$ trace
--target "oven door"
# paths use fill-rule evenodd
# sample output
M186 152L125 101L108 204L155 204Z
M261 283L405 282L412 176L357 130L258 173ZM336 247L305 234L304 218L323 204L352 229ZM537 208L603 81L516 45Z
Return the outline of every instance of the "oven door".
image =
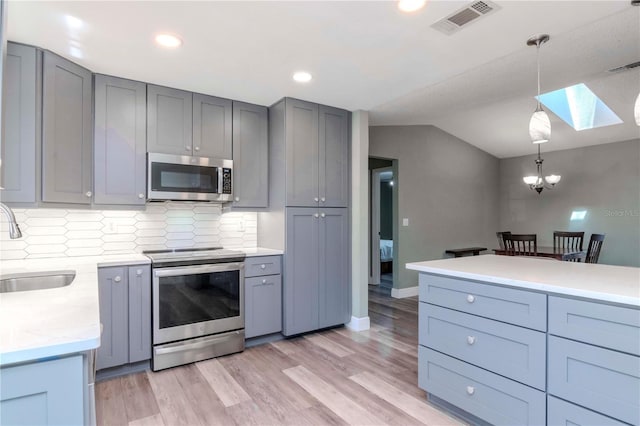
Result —
M153 302L153 343L157 344L175 341L244 328L244 264L240 262L206 265L160 268L154 268L152 292Z

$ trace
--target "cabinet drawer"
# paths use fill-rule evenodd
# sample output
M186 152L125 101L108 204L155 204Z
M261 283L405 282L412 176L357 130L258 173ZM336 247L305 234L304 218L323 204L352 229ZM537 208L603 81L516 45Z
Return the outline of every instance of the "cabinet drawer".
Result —
M625 424L611 418L602 415L581 407L559 399L552 396L548 396L547 403L547 424L550 426L625 426Z
M556 337L549 336L549 363L548 367L549 383L548 393L634 425L640 424L640 358L630 355Z
M281 275L273 275L271 276L254 277L245 279L245 338L250 338L278 332L282 330L282 294Z
M419 279L420 286L419 293L420 301L429 303L521 326L546 332L546 294L529 292L464 280L425 274L420 274Z
M250 277L268 275L274 275L281 274L281 256L263 256L261 257L249 257L245 259L245 277Z
M633 354L640 355L640 310L558 297L549 296L549 332L552 334Z
M541 390L545 390L546 335L543 333L459 312L420 302L419 307L419 343L422 345L478 366Z
M545 394L539 391L429 349L419 345L419 358L418 375L419 387L467 412L495 425L544 425L546 412Z

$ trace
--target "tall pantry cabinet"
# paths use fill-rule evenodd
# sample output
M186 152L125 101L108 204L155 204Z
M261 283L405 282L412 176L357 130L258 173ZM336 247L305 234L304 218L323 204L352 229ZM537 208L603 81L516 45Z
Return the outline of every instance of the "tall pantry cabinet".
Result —
M283 334L289 336L323 328L348 323L351 315L349 194L350 190L350 115L348 111L289 98L285 98L271 107L269 113L270 127L270 211L259 213L258 245L283 248L285 252L283 272Z

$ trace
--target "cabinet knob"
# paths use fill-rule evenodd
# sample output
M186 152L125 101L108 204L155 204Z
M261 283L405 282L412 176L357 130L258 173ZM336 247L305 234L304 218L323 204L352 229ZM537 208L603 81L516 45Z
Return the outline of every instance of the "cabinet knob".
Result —
M326 216L326 214L325 213L321 213L320 217L321 216L323 218L327 217Z
M318 212L317 214L316 212L314 215L315 218L318 218L319 216Z
M116 276L115 278L114 276L114 282L118 283L121 282L122 278L120 276Z
M466 390L468 395L473 395L475 392L475 388L472 386L467 386Z
M143 272L142 269L137 269L136 271L136 275L139 276L141 276Z
M473 345L476 341L476 337L472 336L467 336L467 342L469 345Z
M325 197L322 197L321 199L321 203L322 201L323 203L326 201Z
M199 151L200 149L201 148L197 146L195 147L194 148L195 151Z
M92 195L92 191L88 191L85 193L86 197L91 197Z
M267 282L266 278L265 280L264 278L262 281L262 284L266 284Z
M235 197L235 201L238 202L240 201L240 197Z
M262 264L261 263L260 268L264 270L265 268L266 270L266 265L264 264Z
M185 150L187 151L191 151L191 146L185 146Z
M471 294L467 295L467 299L466 297L468 303L474 303L475 299L476 298L472 295Z
M144 194L143 193L139 193L138 196L139 199L143 199L144 198Z
M315 202L318 202L319 200L318 196L317 198L316 196L314 199Z

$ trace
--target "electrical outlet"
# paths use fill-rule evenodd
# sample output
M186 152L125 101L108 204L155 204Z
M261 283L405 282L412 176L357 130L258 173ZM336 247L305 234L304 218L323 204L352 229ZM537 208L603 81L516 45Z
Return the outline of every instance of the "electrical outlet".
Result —
M409 226L409 219L407 218L403 218L402 225L402 226L407 227Z

